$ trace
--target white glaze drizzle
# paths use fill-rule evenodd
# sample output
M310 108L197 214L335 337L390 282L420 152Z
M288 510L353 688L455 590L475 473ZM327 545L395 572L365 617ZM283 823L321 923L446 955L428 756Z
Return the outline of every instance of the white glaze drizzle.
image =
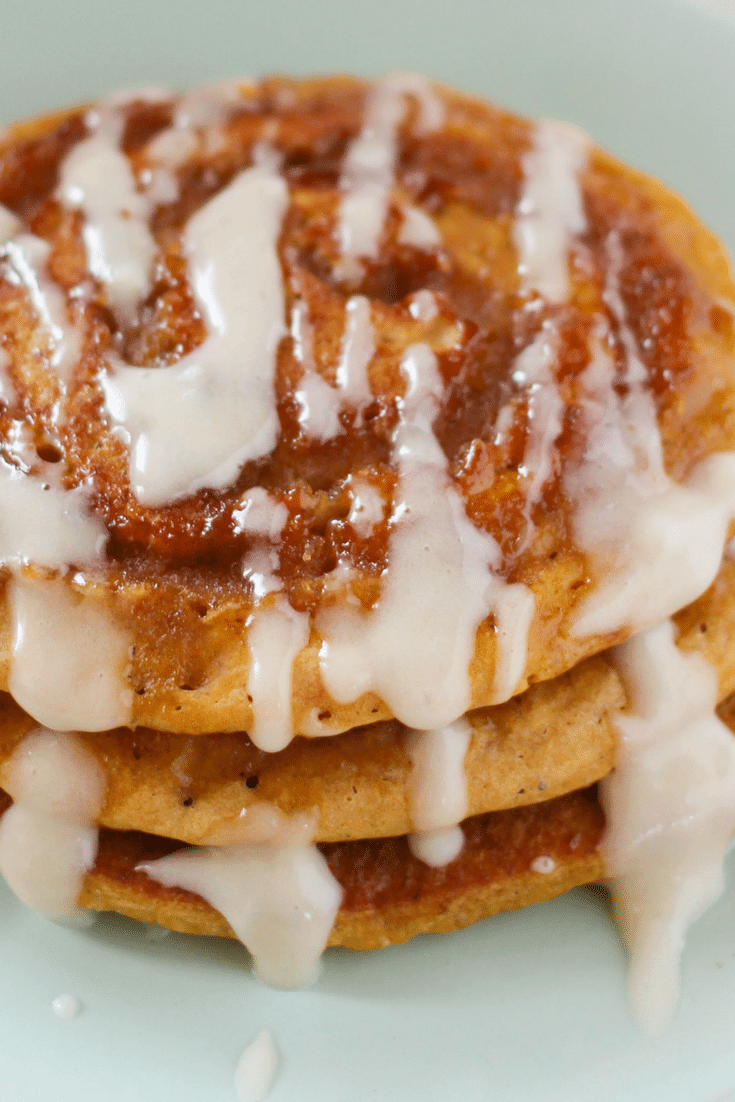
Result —
M523 159L524 181L513 228L521 290L528 295L538 292L551 303L564 304L570 294L569 261L575 240L586 228L579 176L586 163L589 141L582 131L568 124L542 120L535 128L533 146ZM527 480L524 488L526 528L519 549L527 547L535 530L531 516L558 462L555 445L563 427L564 403L559 392L555 372L558 356L559 335L554 321L546 320L536 337L517 357L512 372L512 380L527 392L527 436L523 460L518 472ZM500 436L513 420L513 406L500 409L495 433Z
M39 459L31 426L25 419L14 418L10 420L3 444L3 454L1 460L9 471L15 470L18 474L29 475L35 468L42 490L52 486L59 488L59 479L52 476L46 479L50 465ZM0 465L0 483L7 482L5 469ZM5 491L15 496L16 491L6 486ZM15 390L12 378L8 377L8 384Z
M197 129L209 128L221 122L242 99L243 82L233 79L219 81L189 92L179 99L174 116L174 124L177 128L184 129L191 127Z
M241 566L242 576L250 583L253 595L258 603L268 594L281 592L284 584L276 572L279 566L279 552L274 548L257 546L250 549L243 558Z
M93 866L97 849L97 829L95 822L103 804L106 782L103 769L77 736L41 728L26 736L2 769L3 784L15 801L0 821L0 871L15 894L30 907L58 921L73 920L85 872Z
M409 796L412 826L418 831L436 831L452 827L461 821L467 815L467 787L464 764L472 730L468 721L462 718L447 726L432 730L412 731L407 734L405 744L412 766Z
M579 183L579 176L587 161L589 139L582 131L568 123L544 120L536 124L532 149L523 157L524 184L513 229L514 239L518 253L518 268L523 286L537 291L551 303L566 303L569 297L569 246L573 238L584 230L586 224Z
M556 868L556 861L551 857L547 855L538 855L531 863L530 870L543 875L550 875Z
M4 347L0 344L0 401L6 406L11 406L17 399L17 392L9 369L11 365L11 357Z
M262 1029L245 1049L239 1059L235 1073L235 1091L237 1102L263 1102L272 1088L278 1070L279 1056L274 1033L269 1029Z
M278 540L288 519L288 510L284 503L278 502L266 489L256 486L247 491L241 499L239 508L232 511L234 534L246 533L256 536L264 536L273 542Z
M129 663L129 639L113 620L104 605L89 597L82 599L62 580L17 576L10 581L9 598L13 626L12 663L9 679L9 689L15 700L38 722L63 730L100 731L131 724L132 690L127 679Z
M162 504L207 487L221 488L233 480L243 463L268 452L275 442L278 424L273 383L277 347L284 332L284 295L276 244L287 199L286 184L266 157L241 173L193 216L184 230L184 250L197 303L208 325L209 335L200 347L171 367L141 368L118 365L114 375L102 376L108 412L128 433L131 447L130 476L134 492L144 504Z
M443 867L455 860L460 854L464 846L464 834L461 826L457 824L451 827L436 830L411 833L407 837L408 847L413 856L428 866L435 868Z
M332 438L340 432L342 426L340 421L341 395L319 372L315 366L313 343L313 329L306 301L299 299L294 303L291 320L291 334L296 358L302 366L302 375L294 395L299 408L298 421L307 435L322 442Z
M398 236L398 242L424 251L428 251L435 248L441 244L441 236L435 223L422 209L411 204L405 204L401 206L402 221Z
M401 365L407 384L401 420L396 431L393 454L400 476L392 511L388 569L384 572L380 599L367 615L349 607L325 610L318 623L324 639L320 650L320 666L325 685L336 701L350 702L369 690L377 693L406 726L424 730L452 723L469 708L470 698L468 672L479 624L491 611L495 614L498 639L495 694L498 701L509 697L523 672L533 596L525 586L505 584L493 571L500 565L501 552L495 540L468 520L461 497L448 478L445 456L431 428L442 386L433 352L422 344L408 349Z
M169 204L175 201L179 195L179 185L175 173L169 168L161 164L151 163L149 167L141 169L139 175L139 182L151 207Z
M266 983L283 988L304 986L316 979L320 960L341 902L341 889L316 846L303 844L284 847L262 846L202 847L183 849L159 860L140 866L151 878L167 886L175 886L198 893L224 916L253 957L255 971Z
M678 1002L680 983L679 961L687 928L721 893L723 886L723 859L735 829L735 738L714 713L717 700L717 675L700 654L684 654L675 646L673 623L667 621L634 637L611 653L628 695L628 711L617 716L618 741L615 770L602 782L599 790L608 825L601 845L626 940L631 951L630 984L633 1013L651 1031L663 1027L671 1018Z
M166 129L157 134L146 146L146 154L155 162L169 169L175 169L181 166L195 153L198 143L196 134L191 130L183 129L175 126Z
M346 519L352 526L359 537L368 538L371 534L375 526L383 520L385 511L385 502L381 493L372 483L363 478L350 476L347 487L350 497L350 510Z
M735 515L735 453L716 453L697 464L683 484L674 483L666 474L654 400L646 385L647 376L625 317L618 281L622 259L617 235L611 234L608 244L610 260L605 297L616 319L626 358L624 377L626 392L622 398L616 390L617 368L607 345L605 325L600 325L592 341L590 361L581 378L583 393L578 403L585 421L587 449L580 466L566 473L566 490L575 507L572 514L576 542L606 567L605 576L578 609L573 628L577 636L604 634L625 626L637 629L650 626L699 597L713 581L720 564L730 519Z
M433 292L427 289L420 289L411 296L409 303L409 311L412 317L425 323L429 323L435 319L439 313L439 309L436 296Z
M463 718L448 726L433 730L409 732L404 743L412 765L409 794L410 811L413 830L408 837L409 848L413 855L432 867L446 865L460 853L464 840L462 832L458 825L467 813L467 786L464 763L471 735L471 725Z
M81 489L66 490L29 476L0 458L0 563L18 569L30 563L51 569L62 569L72 563L80 564L97 560L102 553L107 539L107 533L103 525L89 514L86 507L86 496Z
M147 167L140 170L139 181L145 192L147 200L152 207L173 202L178 198L180 191L177 171L187 160L195 155L199 146L199 138L194 131L179 125L179 111L175 112L173 125L156 134L147 144L145 148Z
M555 471L558 461L555 445L563 426L564 406L555 377L555 369L558 357L558 333L553 323L546 321L536 337L517 357L514 364L513 379L527 390L527 435L522 464L518 471L527 480L524 489L524 511L526 530L520 547L527 546L534 531L533 510L541 499L544 487Z
M71 1020L77 1017L83 1009L83 1005L77 997L70 994L61 994L52 1001L52 1010L55 1016L63 1020Z
M4 243L17 234L20 229L22 224L20 219L10 210L0 203L0 244Z
M424 133L440 128L444 117L443 106L425 79L415 75L398 73L383 78L375 82L368 96L362 131L348 149L339 186L344 193L339 212L338 238L343 256L354 258L376 258L394 181L398 131L407 109L406 96L414 96L418 109L417 130ZM421 228L424 236L428 233L425 223Z
M321 441L331 439L343 429L339 414L346 405L357 411L357 422L360 423L362 408L369 403L372 397L367 370L375 351L374 336L369 301L363 296L356 295L347 300L345 311L345 327L333 387L322 377L315 367L313 352L313 332L306 303L298 300L293 309L291 328L296 357L303 366L303 374L294 396L300 408L298 420L308 435Z
M260 749L273 752L283 749L293 738L291 699L293 664L297 654L308 644L310 628L308 614L296 612L282 596L276 596L273 604L256 607L248 624L248 645L250 653L250 669L248 674L247 691L252 700L253 721L249 730L250 738Z
M27 565L63 572L67 567L98 563L102 555L108 535L103 525L88 513L86 495L82 489L64 490L58 485L32 476L0 459L0 562L12 570L7 592L12 631L11 662L7 686L18 703L39 722L55 729L101 730L130 722L133 694L126 677L129 664L129 639L103 604L90 597L84 599L62 580L22 574ZM58 476L54 464L43 464L51 478ZM81 586L84 575L75 575Z
M304 373L294 396L299 408L298 421L308 436L321 442L329 440L338 434L342 428L339 416L341 405L339 393L315 370L310 373Z
M8 274L26 290L51 349L51 354L46 362L58 376L62 387L66 384L79 359L81 350L81 334L77 327L69 320L66 301L60 288L50 277L45 270L50 248L47 242L31 234L24 233L17 236L3 246L2 253L9 270Z
M346 303L345 327L340 358L336 374L337 385L347 403L359 409L370 401L372 397L367 370L375 352L374 334L371 319L370 302L363 296L353 296Z
M195 90L178 99L174 106L172 125L154 136L144 149L149 166L141 170L139 180L151 205L166 204L176 200L180 192L177 170L200 151L204 156L215 155L226 148L226 133L222 124L240 99L239 84L230 80Z
M63 162L60 170L59 193L64 203L72 209L81 211L84 217L83 238L90 270L105 288L111 308L123 322L131 321L138 303L150 289L151 271L157 248L148 224L151 207L150 199L138 189L129 160L119 147L124 117L113 105L101 105L99 110L87 113L86 122L92 133L74 146Z

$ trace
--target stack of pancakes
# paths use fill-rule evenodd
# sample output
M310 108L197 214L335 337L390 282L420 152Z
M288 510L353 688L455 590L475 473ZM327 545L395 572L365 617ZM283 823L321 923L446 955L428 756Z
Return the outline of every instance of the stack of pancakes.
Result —
M621 165L569 129L535 125L457 93L402 76L373 84L343 78L219 87L178 98L151 89L11 129L0 143L0 198L7 224L0 268L1 454L11 482L37 481L82 506L103 536L96 553L50 562L11 531L26 532L17 495L0 493L0 542L5 564L0 631L0 811L12 805L13 763L36 727L73 732L105 772L97 853L85 872L78 905L114 911L185 932L234 936L231 923L199 894L153 877L149 864L184 847L277 846L288 823L304 824L342 892L328 944L370 949L542 900L603 876L604 819L595 785L612 773L626 693L612 648L672 615L680 652L699 655L716 670L721 716L733 725L735 562L722 555L735 509L735 480L707 492L718 519L672 519L677 534L646 551L635 526L665 483L695 496L709 457L735 452L735 289L722 248L681 201L656 182ZM207 342L212 324L192 275L195 219L250 171L285 185L276 238L284 311L266 383L277 417L265 446L228 457L229 473L200 472L166 492L152 490L135 444L149 439L109 397L119 379L170 372ZM431 525L434 508L404 501L407 426L441 452L416 460L464 510L455 531L477 530L495 550L481 560L496 589L481 599L452 582L454 564L396 566L400 525ZM443 840L455 822L417 812L417 732L464 731L461 837L443 860L422 843ZM118 202L117 225L146 223L153 244L143 288L99 255L99 200L84 171L106 172L111 208L122 158L134 183L135 209ZM97 675L63 631L68 608L83 608L125 640L117 703L88 724L74 709ZM648 484L653 462L632 423L643 408L659 435L664 474ZM114 641L93 627L104 692ZM632 474L616 451L613 434L634 441ZM258 807L275 826L265 842L242 825L260 821ZM604 359L610 374L591 398L590 370ZM441 804L443 765L432 758L430 788ZM396 642L380 629L391 592ZM39 661L34 679L23 649L32 636ZM441 386L414 381L425 363ZM429 399L410 422L411 394ZM348 379L360 360L363 392ZM197 409L186 424L194 453Z

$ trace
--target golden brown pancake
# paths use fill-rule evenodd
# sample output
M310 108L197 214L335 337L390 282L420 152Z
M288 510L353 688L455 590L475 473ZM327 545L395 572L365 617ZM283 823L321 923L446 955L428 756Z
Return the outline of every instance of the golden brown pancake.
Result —
M272 804L287 814L303 811L315 814L315 840L332 841L390 836L411 831L410 794L412 765L405 747L407 730L396 721L386 721L331 738L293 741L285 750L271 755L257 749L245 734L221 734L195 740L142 728L132 732L125 729L81 736L85 745L103 765L107 779L106 801L98 821L116 830L141 830L195 844L215 841L218 829L232 824L243 809ZM614 740L611 713L625 702L617 677L603 658L593 658L560 678L535 686L509 703L472 714L473 734L465 760L469 814L535 802L593 783L611 770ZM5 761L36 724L5 693L0 698L0 762ZM13 793L10 776L2 783Z
M438 129L418 135L415 103L400 128L395 180L379 254L356 275L342 270L334 231L344 153L361 129L368 85L342 77L300 81L277 79L242 86L240 99L217 125L198 130L194 149L178 168L179 197L158 204L151 219L158 251L152 292L129 325L116 322L102 287L89 277L79 214L61 205L55 192L61 161L89 131L82 108L9 130L0 147L0 202L50 245L49 273L68 296L83 283L90 289L74 306L84 350L60 421L54 410L58 394L38 358L45 341L23 287L0 282L0 324L17 398L0 413L0 436L22 415L41 461L59 461L65 487L88 486L94 511L110 532L107 561L70 584L80 599L106 606L132 636L133 724L192 735L248 730L253 714L245 687L250 663L248 619L254 595L237 567L253 541L232 519L247 489L265 486L287 510L278 574L291 606L312 616L353 596L368 610L377 598L388 544L388 516L364 539L349 521L348 480L359 474L390 500L395 484L389 444L404 386L398 364L405 349L419 341L435 352L446 387L435 431L473 523L496 538L502 550L501 576L530 587L536 602L525 670L514 690L553 677L625 637L627 628L601 637L579 638L570 630L577 608L600 584L599 568L575 544L562 480L586 444L574 416L593 318L604 313L605 243L613 232L623 245L620 291L652 387L668 475L683 480L703 457L735 447L734 286L723 249L678 197L594 148L580 179L588 225L584 238L586 262L574 266L569 303L530 310L519 283L512 227L533 124L458 93L436 87L446 115ZM377 350L368 370L374 403L361 423L347 410L338 435L318 445L301 431L294 396L299 374L292 337L280 343L275 381L280 428L273 451L247 464L226 491L203 490L164 506L142 505L131 490L125 445L101 411L100 369L113 349L138 366L169 366L205 338L181 253L182 226L199 208L250 162L266 128L289 187L289 204L278 246L289 314L297 298L309 304L317 371L333 382L349 295L362 294L370 301ZM499 441L493 429L499 408L513 395L513 359L551 317L561 336L557 374L566 415L553 474L528 516L522 449L528 411L522 394L515 404L515 426ZM390 718L390 708L372 692L340 705L326 693L318 669L319 630L313 625L309 642L294 663L293 716L296 731L309 730L318 712L324 734ZM135 102L126 109L122 148L139 180L152 163L151 143L171 123L175 102ZM492 616L479 627L471 670L473 708L493 701L497 638ZM410 202L436 224L443 245L427 252L401 242L397 203ZM435 319L421 322L408 310L412 292L429 288L441 306ZM11 625L5 608L0 608L0 685L8 687ZM348 588L332 586L337 561L353 571Z
M532 806L487 814L464 822L466 843L460 857L446 867L433 870L410 854L405 837L326 844L320 848L345 895L328 944L356 949L377 948L407 940L416 934L457 930L492 914L547 900L576 886L598 879L604 870L596 849L603 827L603 816L590 789ZM213 908L189 891L162 887L135 866L166 856L178 847L178 843L146 834L102 829L95 868L86 876L79 906L101 911L111 911L185 933L235 937L228 923ZM539 856L551 857L556 867L549 873L535 872L531 864ZM0 814L11 801L0 792Z
M594 786L572 790L574 758L562 760L569 788L562 796L550 791L506 792L504 808L470 816L462 825L466 843L459 856L443 868L430 868L411 854L405 838L372 828L399 822L412 829L407 803L410 768L396 724L381 724L368 732L359 731L323 740L297 740L281 754L267 755L253 747L246 736L224 735L194 740L149 731L100 733L85 738L107 767L110 786L96 864L86 878L79 905L111 911L187 933L235 937L227 921L205 901L187 890L163 887L136 867L174 852L183 842L206 844L207 834L261 798L287 812L322 806L328 810L318 821L316 838L345 896L328 944L365 950L403 941L419 933L453 931L490 915L548 899L605 875L598 847L605 826ZM614 728L596 712L602 701L610 713L623 706L624 698L618 679L604 658L593 658L554 681L541 683L507 704L485 710L467 756L470 802L501 788L503 772L491 767L524 754L522 770L549 775L553 752L572 754L577 737L588 755L597 752L598 778L607 775L614 762ZM677 617L680 647L688 653L700 653L721 671L720 685L732 685L728 646L735 612L732 583L735 563L726 558L717 581L705 595ZM33 723L5 696L0 740L3 756L9 755ZM735 693L730 693L717 712L735 733ZM171 816L180 834L155 835L153 823ZM188 784L170 768L173 759L192 750L177 768L191 770ZM332 841L324 822L337 822L345 836ZM551 872L532 867L537 857L552 858ZM12 801L0 791L0 815ZM232 773L241 766L236 792L232 792ZM588 728L577 718L591 706ZM202 776L212 778L214 794L209 794ZM483 775L482 757L489 756L491 765ZM247 780L258 776L258 785L248 788ZM589 736L596 724L599 742ZM202 796L181 795L200 790Z
M272 754L260 751L244 733L222 734L196 740L143 728L81 735L105 769L108 787L100 824L116 830L140 830L196 845L211 841L218 828L234 820L245 809L266 801L288 814L298 811L315 812L315 840L328 842L396 836L413 830L410 812L411 763L405 748L406 729L396 721L386 721L330 738L294 740L285 750ZM616 673L604 655L584 661L559 678L537 684L506 703L470 714L473 734L465 760L469 816L529 804L588 786L610 773L614 760L614 713L625 705L624 694ZM735 633L735 560L725 560L712 588L675 618L681 650L700 653L719 672L721 698L735 689L735 659L730 641ZM37 725L5 694L0 695L0 770L24 736Z
M442 868L429 868L410 853L404 837L325 844L319 846L345 895L328 944L366 950L405 941L416 934L456 930L496 913L551 899L574 887L593 882L604 876L604 863L598 848L605 827L594 787L540 803L472 817L462 824L466 842L460 856ZM111 911L185 933L235 937L228 923L206 901L186 890L164 887L136 868L139 864L157 859L174 851L180 843L137 832L102 829L96 865L86 878L79 904L96 910ZM735 734L735 697L733 693L719 706L718 715ZM538 857L552 858L551 871L544 872L531 866ZM0 791L0 815L12 801Z

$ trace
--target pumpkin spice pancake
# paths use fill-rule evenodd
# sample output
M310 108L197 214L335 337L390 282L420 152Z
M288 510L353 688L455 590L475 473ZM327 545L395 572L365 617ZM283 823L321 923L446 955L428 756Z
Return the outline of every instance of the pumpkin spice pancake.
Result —
M236 933L252 952L261 975L279 985L309 981L325 943L375 946L553 895L606 869L622 886L621 914L637 967L650 967L651 931L664 915L676 926L712 899L714 878L686 864L688 853L706 853L701 869L715 870L735 825L735 750L714 708L735 686L728 639L735 614L735 566L722 555L735 517L735 287L722 246L666 187L614 161L571 125L526 121L410 74L369 82L340 78L223 85L180 96L150 88L9 129L0 139L0 780L14 801L0 823L0 871L23 900L58 919L82 902L196 931ZM669 988L676 961L654 961ZM689 892L683 912L663 881Z
M192 734L245 730L265 749L279 749L296 733L324 735L392 716L419 730L454 721L469 708L496 703L677 610L700 595L715 575L731 510L733 464L720 453L734 446L732 281L720 245L664 187L612 161L572 127L527 122L414 77L396 76L371 84L342 79L229 86L178 98L151 90L10 130L0 148L0 201L6 209L0 303L4 364L3 493L17 518L2 553L10 569L3 603L2 682L31 714L52 726L95 730L124 724ZM48 670L42 686L33 674L40 660ZM659 538L673 524L677 540Z
M105 802L98 816L98 825L120 831L136 830L196 845L213 843L222 831L265 806L286 815L305 813L312 817L314 842L338 842L409 834L416 826L413 816L417 762L415 734L396 721L385 721L325 739L296 739L277 754L259 750L245 733L221 734L197 739L141 728L80 735L87 750L97 758L106 775ZM617 715L625 706L625 691L609 656L593 656L554 680L539 683L507 703L470 713L466 716L469 736L463 758L467 816L532 804L588 787L608 775L614 766ZM718 674L718 700L735 690L735 660L730 642L735 631L735 561L725 560L714 585L698 601L674 618L681 651L702 655ZM21 742L38 725L6 693L0 696L0 784L13 795L13 777L3 768Z
M318 850L339 890L338 906L324 939L328 945L367 950L401 942L420 933L453 931L496 913L549 899L573 887L599 880L616 860L614 831L621 829L619 782L613 773L596 786L538 800L467 818L462 824L463 846L453 860L428 864L415 851L409 836L321 842ZM676 719L655 751L666 759L667 743L675 743L667 765L676 764L687 819L696 823L687 840L695 843L695 865L707 859L696 846L712 829L690 800L705 787L709 798L718 800L714 816L725 816L725 829L720 839L721 859L735 824L735 694L728 695L714 714L712 703L723 695L722 681L709 680L709 697L692 710L689 688L714 668L702 657L714 658L710 639L732 630L726 618L712 613L718 586L680 618L691 623L690 630L681 630L677 643L660 644L661 626L635 639L611 658L633 702L647 676L639 672L624 673L634 648L678 652L658 664L658 697L671 697ZM185 933L241 938L247 944L262 975L272 983L290 982L291 973L275 964L269 941L249 915L225 914L197 891L197 876L188 886L174 855L193 856L192 869L203 853L211 861L217 847L183 849L180 841L135 830L107 828L100 830L98 850L80 887L78 903L97 910L108 910ZM649 699L642 709L633 704L625 715L618 706L617 736L625 741L627 720L665 721L667 703L658 699L651 715ZM266 867L279 860L279 845L265 833L256 844L244 847ZM699 724L693 783L682 770L692 746L677 749L675 742ZM0 816L11 806L11 798L0 790ZM569 703L568 685L558 694L561 707ZM659 782L670 788L670 776L664 767ZM490 710L502 728L501 714L508 706ZM323 740L320 746L337 747L343 739ZM671 829L662 816L658 829L665 835ZM673 840L679 846L688 836L679 832ZM613 817L606 833L604 808ZM678 872L688 872L686 854ZM299 836L293 835L287 845L298 846ZM708 737L701 728L702 723L712 726ZM195 740L197 750L211 739ZM11 783L19 776L5 770ZM5 839L0 831L0 857ZM238 846L218 849L234 853Z
M493 914L549 899L571 888L598 880L606 873L603 848L604 818L594 787L540 803L473 817L463 823L465 844L458 858L444 866L430 867L411 853L405 837L325 844L320 847L343 892L340 908L329 936L328 944L366 950L404 941L417 934L455 930ZM179 843L147 833L102 829L96 862L87 874L80 897L81 906L112 911L185 933L237 937L227 920L198 894L162 883L148 875L145 868L175 852ZM735 734L735 694L728 697L717 709L721 720ZM11 801L0 792L0 815Z

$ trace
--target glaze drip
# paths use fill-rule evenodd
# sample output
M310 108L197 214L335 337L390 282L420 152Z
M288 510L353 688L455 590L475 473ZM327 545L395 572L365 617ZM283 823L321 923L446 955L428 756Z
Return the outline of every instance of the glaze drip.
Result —
M631 1002L636 1019L653 1032L668 1024L677 1007L680 985L680 960L687 928L719 897L723 888L723 861L735 829L735 741L730 731L714 714L717 698L717 674L699 654L684 654L675 646L673 623L666 621L615 649L611 654L628 693L629 709L615 721L620 735L614 772L600 784L600 792L608 826L602 845L624 936L631 952L630 980Z

